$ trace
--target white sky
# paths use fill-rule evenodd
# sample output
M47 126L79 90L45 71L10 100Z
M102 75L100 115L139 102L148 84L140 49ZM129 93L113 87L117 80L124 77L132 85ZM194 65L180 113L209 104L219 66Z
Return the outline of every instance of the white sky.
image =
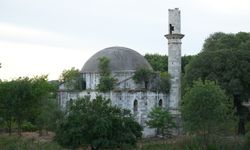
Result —
M143 55L146 53L152 53L167 54L167 41L163 35L167 33L168 27L168 9L178 8L181 10L182 28L182 32L185 36L182 42L182 55L196 54L201 50L204 40L212 33L219 31L229 33L236 33L240 31L250 32L250 0L0 0L0 61L2 64L0 71L0 79L12 79L21 76L32 76L36 75L49 74L49 79L57 79L63 70L73 67L80 69L84 64L88 58L98 51L107 47L114 46L123 46L134 49Z

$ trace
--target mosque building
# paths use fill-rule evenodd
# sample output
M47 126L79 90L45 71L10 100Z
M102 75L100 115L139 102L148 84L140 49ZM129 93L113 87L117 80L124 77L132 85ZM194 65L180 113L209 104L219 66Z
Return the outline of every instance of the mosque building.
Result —
M181 40L184 35L180 33L180 10L177 8L173 9L169 9L169 33L165 36L168 40L168 52L169 56L168 65L168 71L171 77L170 80L170 92L168 93L154 89L159 86L159 82L157 82L157 76L147 83L138 83L133 80L133 76L138 69L145 69L153 71L152 67L144 57L136 51L129 48L116 46L103 49L98 52L88 59L81 69L81 73L86 83L86 89L81 91L68 90L64 84L60 85L58 95L59 103L62 108L66 107L68 102L81 97L88 96L92 99L95 99L97 95L101 95L106 98L110 99L112 104L122 108L129 109L137 120L144 128L143 135L146 137L155 135L155 129L148 128L145 123L148 118L148 115L152 108L156 106L163 107L169 110L173 115L179 115L179 106L181 91L180 92L181 86ZM101 77L99 68L100 58L106 57L109 61L109 68L111 76L116 80L113 90L104 93L100 93L97 88Z

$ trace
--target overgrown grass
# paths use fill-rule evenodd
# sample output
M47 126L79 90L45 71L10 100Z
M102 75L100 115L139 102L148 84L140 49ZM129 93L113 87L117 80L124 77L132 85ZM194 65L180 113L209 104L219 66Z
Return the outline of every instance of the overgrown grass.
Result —
M233 138L212 138L207 144L203 143L201 138L199 137L192 137L188 136L190 137L179 137L175 139L155 140L150 139L141 141L140 145L139 143L138 149L145 150L247 150L244 145L244 141L242 137ZM250 146L249 148L248 150L250 150Z
M201 138L193 136L188 136L169 139L144 139L138 142L136 150L250 150L250 134L247 134L245 140L241 137L226 137L228 138L215 137L210 140L206 147L203 142L202 144ZM6 134L2 135L0 135L0 150L63 150L63 148L56 143L50 140L50 141L35 140L35 139L26 138L15 135L10 136ZM131 148L124 148L127 149L133 149Z
M0 135L0 150L62 150L62 149L57 143L53 142L36 141L33 139L29 139L21 137L14 135L10 136L6 135Z

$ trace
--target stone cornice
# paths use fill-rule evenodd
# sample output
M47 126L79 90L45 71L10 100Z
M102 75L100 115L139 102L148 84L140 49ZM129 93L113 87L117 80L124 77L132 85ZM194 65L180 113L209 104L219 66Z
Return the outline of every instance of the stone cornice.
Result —
M182 39L184 36L184 34L178 34L174 33L176 34L168 34L164 36L168 39Z

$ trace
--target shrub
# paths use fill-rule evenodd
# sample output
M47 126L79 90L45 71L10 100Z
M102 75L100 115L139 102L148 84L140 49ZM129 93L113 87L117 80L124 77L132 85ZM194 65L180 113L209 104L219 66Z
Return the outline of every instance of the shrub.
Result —
M58 143L67 148L76 148L83 147L83 145L90 145L92 150L105 149L126 148L130 146L135 146L137 141L142 135L142 127L135 120L130 112L130 111L113 106L111 104L110 100L105 99L100 96L97 96L96 99L91 100L87 97L80 99L76 100L69 109L68 113L64 118L58 125L58 129L56 130L56 134L55 139Z
M245 135L245 139L243 140L245 140L243 145L243 149L246 150L248 150L250 147L250 132L249 132Z
M102 58L99 58L99 63L98 65L100 76L99 84L97 86L98 91L103 92L108 92L112 90L113 90L114 86L116 81L115 78L112 77L111 74L109 66L109 62L110 62L108 58L104 57L100 57Z
M149 114L148 118L150 119L145 123L151 128L156 128L157 130L157 134L159 134L163 136L163 137L167 136L171 136L171 130L177 126L175 124L173 118L171 114L167 109L160 107L154 107Z
M150 78L151 77L153 72L151 72L153 71L148 69L142 68L138 70L136 70L136 71L132 78L135 82L136 83L144 83L145 87L145 89L148 89L148 85Z
M37 130L37 127L31 123L26 121L22 124L21 128L23 132L24 131L32 132Z
M205 145L209 144L209 137L215 134L220 133L220 127L228 128L228 125L235 121L233 119L232 103L228 99L225 94L215 82L206 80L207 81L203 81L199 80L194 83L193 87L188 90L185 94L182 101L181 113L182 115L184 127L188 132L193 133L197 135L203 136L203 142Z

